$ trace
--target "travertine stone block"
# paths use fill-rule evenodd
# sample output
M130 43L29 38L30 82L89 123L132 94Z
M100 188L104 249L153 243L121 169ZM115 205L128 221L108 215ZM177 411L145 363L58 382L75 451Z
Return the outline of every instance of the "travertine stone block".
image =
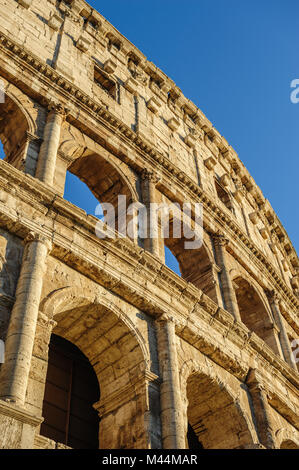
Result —
M157 66L83 0L65 1L0 0L0 59L6 101L0 105L0 137L6 158L0 162L0 360L0 396L8 401L0 400L0 447L55 449L77 447L79 442L69 443L68 424L62 423L61 435L50 436L49 429L57 416L45 404L52 396L54 409L77 415L80 441L95 447L130 449L197 448L298 448L298 365L291 347L299 334L298 307L298 257L278 217L237 154L207 118ZM97 200L91 214L63 198L67 172L80 179ZM178 260L181 277L165 265L165 245ZM109 225L102 225L96 216L99 202L110 207ZM130 206L130 234L124 234L126 210L118 206L120 195ZM60 337L62 352L68 359L58 359L54 334ZM202 229L195 249L190 248L198 224ZM202 204L203 220L195 220L197 204ZM77 361L89 370L87 379L81 367L77 384ZM53 384L54 377L62 376L65 387ZM150 212L152 203L160 205L158 213ZM191 213L182 212L185 203L191 204ZM164 207L170 208L169 218L161 215ZM87 409L81 402L91 394ZM85 424L93 414L94 426ZM85 355L78 359L75 346ZM80 196L71 186L69 194ZM68 370L70 349L73 363Z
M104 69L108 74L114 73L117 66L116 62L115 62L110 59L108 59L104 64Z
M153 97L147 101L147 108L153 112L153 113L157 114L161 105L160 101L157 98Z
M193 134L187 134L189 135L185 136L184 141L190 148L194 148L196 143L196 141Z
M255 225L259 222L259 217L258 212L253 212L249 214L249 217L252 223Z
M177 130L180 124L178 120L176 118L172 117L173 118L170 118L167 122L168 127L172 130L175 131Z
M229 175L226 172L225 174L221 176L220 180L221 184L225 187L229 186L231 180Z
M135 94L137 93L138 89L138 82L133 78L131 77L127 79L124 85L124 86L130 93Z
M211 156L212 157L210 157L205 160L204 161L205 166L210 170L213 170L217 162L215 158Z
M58 13L53 13L49 19L48 22L49 27L56 31L58 31L63 23L63 19L61 17Z
M91 43L90 39L84 35L81 35L78 39L76 43L77 48L83 52L87 52L89 50Z

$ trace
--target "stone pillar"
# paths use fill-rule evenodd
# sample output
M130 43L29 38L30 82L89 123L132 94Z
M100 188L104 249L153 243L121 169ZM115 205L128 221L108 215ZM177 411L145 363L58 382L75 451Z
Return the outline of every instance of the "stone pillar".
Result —
M26 410L37 416L42 416L43 403L47 374L48 366L49 346L53 330L57 323L52 318L48 318L45 314L39 311L35 335L30 369L26 395Z
M182 398L180 394L180 387L179 372L176 345L175 323L171 317L164 314L156 320L157 328L157 342L159 361L160 374L161 378L160 395L161 418L162 430L162 440L164 449L186 449L185 436L185 428L183 419L184 415L184 407L182 402Z
M38 158L39 153L42 141L38 136L32 134L27 131L26 134L26 141L24 150L22 164L23 162L23 169L26 173L31 175L31 177L35 175Z
M218 306L225 308L224 303L223 305L223 300L219 283L219 277L221 270L221 269L216 263L212 263L211 267L213 279L213 283L215 287L216 298L215 300Z
M158 395L159 393L159 380L158 376L147 370L139 375L128 375L128 381L121 386L118 379L115 380L115 386L107 391L107 384L101 382L101 400L93 405L99 414L100 420L99 441L101 449L156 449L161 448L161 432Z
M228 240L222 235L218 234L214 234L212 237L213 241L216 261L217 264L221 269L219 273L221 288L224 304L225 309L229 311L235 318L236 320L241 321L241 319L237 302L235 291L233 287L232 281L230 277L226 259L226 251L225 247L228 243Z
M12 311L7 334L5 348L5 362L1 368L0 383L0 397L19 404L24 404L26 393L30 368L37 321L38 316L39 306L47 255L50 248L50 243L48 239L42 236L31 232L25 240L25 245L21 270L16 291L15 302Z
M145 168L141 175L141 184L142 200L144 205L146 209L146 216L144 222L143 220L144 226L143 226L145 233L144 248L151 253L159 258L159 236L158 219L157 214L152 205L152 204L156 203L156 197L155 193L158 180L157 176L152 172L146 169Z
M49 111L44 131L43 142L39 154L36 172L36 177L50 186L53 184L56 164L57 153L60 141L61 127L66 115L66 110L59 104L50 104L48 108Z
M56 193L63 197L64 195L66 179L66 176L68 168L71 164L73 162L72 158L60 151L58 151L57 154L55 170L53 182L53 186L55 189Z
M265 447L270 449L275 448L275 435L274 430L272 425L271 412L266 393L265 388L259 375L256 369L251 369L248 375L246 380L247 384L251 397L253 406L257 429L258 434L260 442Z
M274 352L280 356L280 358L284 360L284 356L283 354L279 337L280 330L275 321L272 319L267 326L264 327L263 339L267 345L268 344L271 347Z
M290 344L281 313L279 306L279 298L275 291L266 291L266 294L269 300L270 305L274 320L279 329L279 339L283 355L286 362L293 368L297 370L296 364L294 360Z

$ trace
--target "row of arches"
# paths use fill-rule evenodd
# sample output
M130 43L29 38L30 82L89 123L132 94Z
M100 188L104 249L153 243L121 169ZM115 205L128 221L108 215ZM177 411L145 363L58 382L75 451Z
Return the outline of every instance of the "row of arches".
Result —
M50 340L48 366L42 414L44 420L40 431L41 435L73 448L101 448L100 420L96 411L93 406L100 398L100 390L96 373L87 358L78 347L61 337L53 334ZM188 402L186 421L187 430L186 437L186 448L192 449L243 448L253 442L254 431L248 428L248 423L229 392L213 379L201 372L193 372L188 378L185 391Z
M148 400L149 389L145 386L136 392L136 380L136 371L151 370L151 355L141 333L128 316L109 302L102 299L83 296L83 292L75 295L75 289L65 288L51 293L41 305L42 311L56 322L50 338L46 374L43 378L44 386L40 412L45 419L39 431L42 436L75 449L94 448L160 448L161 436L155 442L151 433L159 436L160 421L153 418L160 413L157 406L158 394L155 400ZM236 449L251 448L259 443L258 436L250 410L250 398L245 384L235 382L233 386L219 374L211 361L204 357L199 360L183 360L180 369L180 383L182 400L184 407L186 449ZM288 429L281 429L276 432L278 448L299 449L296 433ZM127 396L120 395L115 401L115 392L122 388ZM155 428L149 429L147 423L152 420ZM41 386L39 377L35 387ZM130 387L135 390L132 397Z
M118 209L118 195L123 195L126 199L127 205L140 200L140 190L138 178L124 170L125 166L120 165L118 159L113 160L109 154L104 152L100 155L95 148L89 148L83 143L76 145L70 130L65 128L65 139L60 147L60 153L68 156L68 163L63 178L64 198L93 214L100 203L110 203L115 208L116 220L116 229L119 229L117 222L119 218ZM172 237L172 225L175 219L171 220L170 227L170 234L164 238L163 255L167 266L187 281L195 285L220 306L222 301L214 255L205 240L206 233L201 247L194 250L184 248L185 239ZM17 167L25 160L31 156L28 152L28 132L38 132L41 111L36 111L36 123L30 114L24 112L18 99L7 94L5 104L1 106L0 125L0 138L3 145L0 154L9 162ZM257 289L239 274L232 279L242 322L253 331L279 354L271 325L273 321L270 310ZM60 161L58 157L58 167Z

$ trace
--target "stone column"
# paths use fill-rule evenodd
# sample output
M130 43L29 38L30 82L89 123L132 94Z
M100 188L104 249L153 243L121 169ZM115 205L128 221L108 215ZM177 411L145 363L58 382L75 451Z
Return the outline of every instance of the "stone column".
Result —
M281 344L279 338L280 330L273 318L272 318L267 326L264 327L263 339L265 343L269 345L274 352L280 356L280 358L284 360L284 356L282 351Z
M223 303L223 299L221 293L221 291L219 283L219 277L221 270L221 269L216 263L212 263L211 267L213 279L213 283L215 287L216 295L216 300L219 307L225 308Z
M26 134L26 139L22 162L24 172L33 176L35 175L38 158L39 153L42 141L38 136L32 134L27 131Z
M185 436L185 428L183 419L184 413L184 409L180 392L180 385L178 363L176 347L176 342L175 325L173 319L169 316L164 314L156 320L157 328L157 340L160 374L161 378L160 395L161 419L162 429L162 441L164 449L186 449Z
M158 181L157 176L151 171L144 169L141 175L141 184L142 200L144 205L146 209L146 216L144 222L143 220L144 225L145 235L144 244L144 248L151 253L159 258L159 238L158 219L157 214L152 204L156 203L156 185Z
M49 348L51 337L53 330L57 324L52 318L48 318L45 314L39 311L36 328L31 363L27 388L26 399L26 410L37 416L42 416L43 405L45 388L48 368Z
M267 290L266 294L269 300L270 305L274 320L279 329L279 339L283 355L286 362L293 368L297 371L296 363L295 363L292 352L290 344L282 317L279 306L279 298L275 291L271 291Z
M225 247L228 243L228 241L223 235L219 234L212 235L214 247L216 262L220 269L219 275L220 279L222 296L223 296L224 305L225 309L229 311L235 318L236 320L241 321L241 319L237 302L235 291L233 287L232 281L230 277L226 259L226 251Z
M0 383L0 398L24 405L32 356L39 306L47 255L51 245L48 239L31 231L25 241L25 245L21 270L17 286L15 300L11 315L5 344L6 350L5 362L1 368Z
M66 115L66 111L61 104L50 104L48 108L48 115L44 131L43 142L39 154L36 172L36 177L50 186L53 184L56 164L56 160L60 139L61 127Z
M249 391L251 396L259 439L261 444L270 449L275 448L275 436L271 418L271 412L267 397L267 393L260 377L256 369L251 369L248 375L246 380Z

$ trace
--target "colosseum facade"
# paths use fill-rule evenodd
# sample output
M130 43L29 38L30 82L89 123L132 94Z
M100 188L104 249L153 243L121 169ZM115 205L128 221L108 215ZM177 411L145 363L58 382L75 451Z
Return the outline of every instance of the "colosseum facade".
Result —
M107 449L260 449L299 448L298 362L292 349L299 335L299 265L297 255L281 222L230 144L221 136L204 114L184 95L175 83L141 53L137 48L83 0L0 0L0 74L4 97L0 106L0 136L6 158L0 160L0 339L5 351L0 371L0 448L8 449L102 448ZM133 208L152 204L201 205L203 213L202 243L195 249L186 248L187 236L176 237L174 228L181 212L171 214L167 236L162 214L157 214L154 237L141 237L136 229L131 236L121 236L121 215L117 198L124 195ZM63 198L67 171L83 181L99 202L115 207L116 227L99 226L99 220ZM165 245L179 261L181 277L165 265ZM196 224L193 208L186 223L190 230ZM131 215L132 226L136 228L135 208Z

